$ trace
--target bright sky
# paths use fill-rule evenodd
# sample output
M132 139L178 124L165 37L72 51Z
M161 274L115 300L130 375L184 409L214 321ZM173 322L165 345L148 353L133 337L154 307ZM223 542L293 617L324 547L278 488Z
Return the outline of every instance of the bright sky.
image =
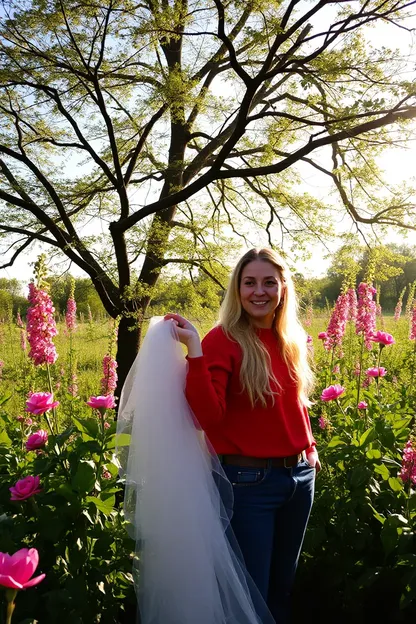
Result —
M379 162L385 173L384 177L388 183L393 185L401 182L414 180L416 185L415 171L416 155L416 140L404 147L387 150ZM399 48L404 55L410 52L415 53L416 46L416 16L409 25L415 32L413 33L397 28L393 37L391 26L379 24L372 29L369 36L373 46L378 48L384 45L390 48ZM32 275L32 264L42 249L38 244L31 247L30 252L20 256L15 262L13 266L6 269L0 270L0 277L14 277L20 280L28 281ZM295 269L302 272L307 276L320 275L324 274L331 260L325 257L329 252L318 243L313 250L313 261L297 262ZM328 194L328 188L323 177L315 173L311 167L306 167L302 173L304 190L319 198L325 198ZM353 231L344 211L340 211L340 217L337 226L340 232ZM392 233L388 242L398 242L406 240L401 234ZM411 231L407 237L407 243L416 244L416 235ZM73 275L83 275L82 271L74 265L69 269ZM328 245L332 252L340 244L336 241ZM416 76L414 72L408 79L415 80ZM265 240L259 240L257 244L265 244Z

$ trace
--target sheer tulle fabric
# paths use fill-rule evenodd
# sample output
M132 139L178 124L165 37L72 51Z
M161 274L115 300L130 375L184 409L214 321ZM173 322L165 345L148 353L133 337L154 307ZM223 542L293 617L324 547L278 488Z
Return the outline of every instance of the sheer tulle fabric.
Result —
M156 317L151 323L140 351L129 373L121 396L117 432L117 453L126 482L125 499L125 514L136 540L134 575L142 624L273 624L274 620L245 569L229 525L233 507L233 490L215 453L206 440L185 398L184 389L187 364L181 347L176 339L174 324Z

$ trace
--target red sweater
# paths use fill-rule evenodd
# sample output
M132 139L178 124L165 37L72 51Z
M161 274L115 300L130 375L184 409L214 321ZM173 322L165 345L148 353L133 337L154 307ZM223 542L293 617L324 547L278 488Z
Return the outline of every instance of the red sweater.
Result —
M237 343L226 336L221 327L217 326L209 332L202 342L203 356L194 358L188 358L189 365L186 384L186 397L200 425L207 435L217 454L237 454L254 457L283 457L299 453L315 444L306 407L301 405L297 397L296 385L290 377L288 369L279 352L276 339L271 329L259 329L259 336L270 354L273 373L281 386L280 393L274 396L274 406L269 396L265 408L260 403L252 407L247 393L242 391L239 377L242 357L241 347Z

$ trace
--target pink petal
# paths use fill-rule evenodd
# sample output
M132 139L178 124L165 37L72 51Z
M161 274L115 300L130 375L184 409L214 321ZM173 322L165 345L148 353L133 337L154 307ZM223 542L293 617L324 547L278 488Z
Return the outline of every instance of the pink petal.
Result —
M6 587L16 589L23 589L23 586L19 583L15 581L12 577L8 575L0 574L0 585Z
M36 585L40 583L46 576L46 574L42 574L38 576L33 578L24 584L24 589L35 586Z
M33 549L22 549L17 552L11 557L12 561L10 572L15 580L24 585L31 577L34 573L39 563L39 556L36 549L32 548Z

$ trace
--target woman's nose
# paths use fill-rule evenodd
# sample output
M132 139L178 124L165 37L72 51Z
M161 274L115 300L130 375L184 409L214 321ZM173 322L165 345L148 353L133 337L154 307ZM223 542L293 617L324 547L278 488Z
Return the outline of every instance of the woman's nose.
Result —
M264 293L264 288L262 284L256 284L255 287L255 294L258 295L263 295Z

